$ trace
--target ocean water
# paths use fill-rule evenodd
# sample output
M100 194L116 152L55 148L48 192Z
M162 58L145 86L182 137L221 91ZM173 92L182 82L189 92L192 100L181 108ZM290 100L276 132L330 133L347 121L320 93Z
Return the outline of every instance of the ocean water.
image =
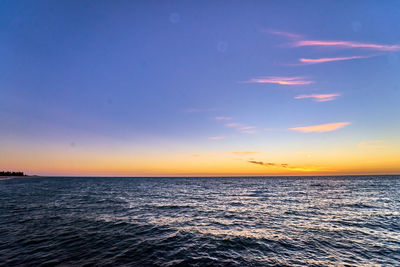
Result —
M355 177L311 177L211 178L29 178L0 180L0 266L236 266L400 266L400 176L359 176Z

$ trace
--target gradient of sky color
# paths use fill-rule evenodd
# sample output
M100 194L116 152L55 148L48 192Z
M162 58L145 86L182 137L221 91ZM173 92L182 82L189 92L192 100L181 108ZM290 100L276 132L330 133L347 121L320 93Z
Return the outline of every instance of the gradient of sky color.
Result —
M168 175L295 175L400 173L400 4L396 1L107 1L2 1L0 5L0 170L12 170L41 175L130 175L135 176Z

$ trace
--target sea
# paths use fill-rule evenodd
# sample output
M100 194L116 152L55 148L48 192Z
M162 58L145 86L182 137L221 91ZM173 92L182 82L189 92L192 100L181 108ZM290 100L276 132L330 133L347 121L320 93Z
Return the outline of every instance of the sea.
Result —
M295 177L214 177L158 178L45 177L0 179L0 266L400 266L400 176L379 176Z

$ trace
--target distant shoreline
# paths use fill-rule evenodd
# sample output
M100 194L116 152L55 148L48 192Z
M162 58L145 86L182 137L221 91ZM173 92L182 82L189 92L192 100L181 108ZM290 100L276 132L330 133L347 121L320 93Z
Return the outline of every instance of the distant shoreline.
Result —
M205 176L178 176L180 175L174 176L87 176L81 175L83 176L53 175L37 175L15 176L0 176L0 180L10 179L25 178L195 178L254 178L300 178L305 177L309 178L328 177L355 177L378 176L400 176L400 174L358 174L346 175L340 174L342 175L269 175L261 176L263 175L251 176L242 175L226 176L216 176L218 175L212 176L209 175Z

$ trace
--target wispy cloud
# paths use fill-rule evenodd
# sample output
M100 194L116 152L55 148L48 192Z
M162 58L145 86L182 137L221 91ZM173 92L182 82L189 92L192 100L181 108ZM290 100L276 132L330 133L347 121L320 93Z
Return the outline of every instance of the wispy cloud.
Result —
M232 117L218 116L214 118L215 120L220 121L227 121L232 120Z
M289 32L280 31L274 30L264 30L264 32L271 34L282 36L294 39L300 39L304 37L302 35Z
M175 154L179 156L192 157L203 157L222 156L232 155L241 156L249 156L262 153L263 152L253 151L224 151L222 152L201 153L185 153Z
M261 153L261 152L245 151L231 151L233 152L229 152L232 154L242 156L247 156Z
M249 160L251 161L246 161L252 164L260 165L260 166L276 168L280 168L292 171L301 171L305 172L320 171L324 169L320 167L293 167L286 163L275 163L259 161Z
M265 166L281 166L286 167L289 165L285 163L283 164L279 164L267 162L257 161L251 160L247 162L249 162L249 163Z
M379 148L383 148L383 144L382 146L383 140L369 140L371 141L360 142L358 145L359 148L367 148L365 149L373 148L371 149Z
M324 58L317 58L313 59L305 58L300 58L299 61L305 64L316 64L328 62L341 61L349 60L367 58L372 56L350 56L348 57L342 57Z
M308 80L304 77L296 76L298 77L279 77L269 76L267 77L253 78L248 81L243 82L246 83L267 83L285 85L306 85L314 83L314 81Z
M396 51L400 50L400 45L390 45L380 44L364 43L349 41L331 41L309 40L297 40L292 43L292 45L297 47L306 46L321 46L326 47L347 48L358 48L375 50L382 51Z
M369 50L383 52L393 52L400 51L400 44L388 44L372 43L352 41L338 40L317 40L309 39L299 34L273 30L265 31L270 34L282 36L287 38L291 40L289 46L296 47L325 47L347 49L356 49ZM355 56L339 57L317 58L313 59L309 58L300 58L299 60L303 65L310 64L315 64L329 62L348 60L367 58L372 57L378 55L368 55L364 56Z
M228 122L231 121L233 119L232 117L218 116L214 118L216 121L220 121L226 124L223 125L230 128L233 128L238 131L243 133L252 134L256 133L257 131L256 127L234 122Z
M216 108L206 108L202 109L196 108L192 108L185 110L185 112L190 113L194 113L209 112L217 111L220 109Z
M223 136L214 136L212 137L208 137L208 139L213 140L221 140L226 138Z
M310 98L314 101L318 102L322 102L331 101L335 99L341 95L336 93L334 94L318 94L300 95L295 97L295 99L303 99Z
M237 123L227 123L229 124L225 124L225 126L230 127L232 128L241 126L241 124Z
M239 131L243 133L245 133L252 134L257 132L256 127L252 126L249 126L238 123L229 123L225 124L225 126L230 128L234 128Z
M323 124L311 126L300 127L290 128L288 129L304 133L318 132L319 133L332 131L340 129L350 124L350 122L336 122L338 123L333 123Z

